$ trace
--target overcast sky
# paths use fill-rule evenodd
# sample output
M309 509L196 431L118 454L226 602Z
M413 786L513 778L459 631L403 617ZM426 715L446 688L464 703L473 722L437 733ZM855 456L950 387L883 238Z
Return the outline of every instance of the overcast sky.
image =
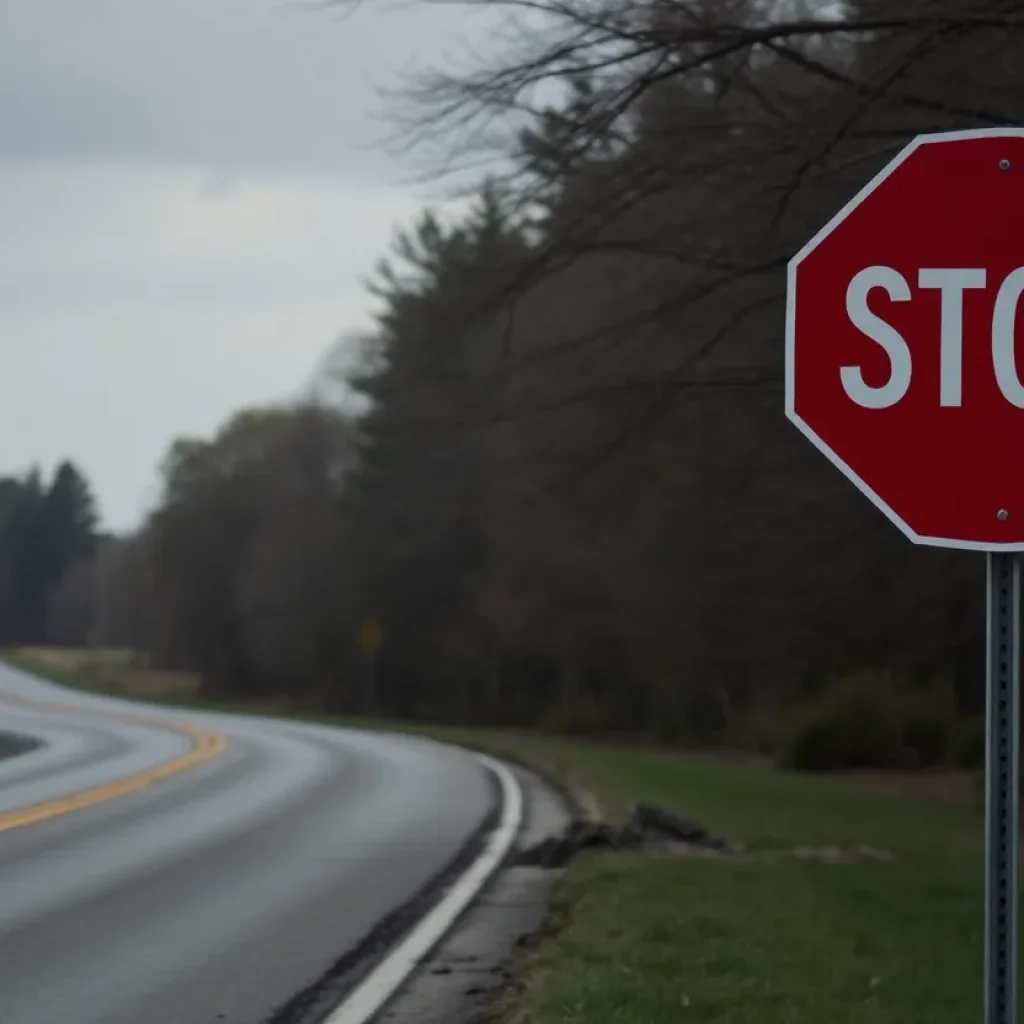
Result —
M333 338L367 323L369 304L360 281L386 249L394 228L414 216L427 192L407 185L416 167L390 159L380 143L386 132L376 87L393 83L404 68L450 51L463 7L401 8L371 0L349 18L294 0L0 0L0 474L73 456L94 481L106 525L119 530L133 526L156 495L156 466L173 436L207 434L236 408L286 397L301 388Z

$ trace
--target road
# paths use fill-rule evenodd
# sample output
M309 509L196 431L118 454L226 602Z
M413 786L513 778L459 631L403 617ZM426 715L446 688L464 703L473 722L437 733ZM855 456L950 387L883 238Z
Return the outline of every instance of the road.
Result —
M42 747L0 762L0 1023L7 1024L256 1024L326 972L391 910L408 900L458 854L487 818L495 800L492 779L471 755L422 741L271 720L153 708L63 689L0 665L0 722L4 729L41 736Z

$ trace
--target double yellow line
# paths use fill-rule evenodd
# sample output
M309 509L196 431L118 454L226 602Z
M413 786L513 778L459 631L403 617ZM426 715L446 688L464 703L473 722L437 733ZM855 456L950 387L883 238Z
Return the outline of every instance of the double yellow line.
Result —
M55 705L14 694L0 693L0 701L58 714L83 715L130 724L157 728L187 736L191 742L191 749L183 755L126 777L82 790L65 797L0 814L0 832L26 826L135 792L158 781L166 779L218 757L226 749L226 738L221 734L184 723L178 723L137 715L100 712L73 706Z

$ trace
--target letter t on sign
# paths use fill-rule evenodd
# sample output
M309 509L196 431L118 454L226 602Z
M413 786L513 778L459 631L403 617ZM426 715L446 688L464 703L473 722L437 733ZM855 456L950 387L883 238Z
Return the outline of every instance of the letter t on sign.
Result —
M960 406L962 402L962 390L963 294L964 290L985 288L986 274L985 269L949 268L930 269L920 269L918 277L919 287L923 289L938 289L941 294L940 349L940 388L939 405L944 406Z

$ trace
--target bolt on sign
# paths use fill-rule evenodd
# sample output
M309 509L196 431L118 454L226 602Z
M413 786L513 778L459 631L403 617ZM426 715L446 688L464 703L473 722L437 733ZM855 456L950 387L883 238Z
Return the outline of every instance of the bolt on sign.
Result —
M986 552L988 628L987 689L985 972L985 1024L1013 1024L1017 1021L1020 714L1020 571L1017 553L1024 548L1024 341L1024 313L1024 129L1005 128L926 135L913 140L802 248L789 264L786 334L786 415L913 543Z

